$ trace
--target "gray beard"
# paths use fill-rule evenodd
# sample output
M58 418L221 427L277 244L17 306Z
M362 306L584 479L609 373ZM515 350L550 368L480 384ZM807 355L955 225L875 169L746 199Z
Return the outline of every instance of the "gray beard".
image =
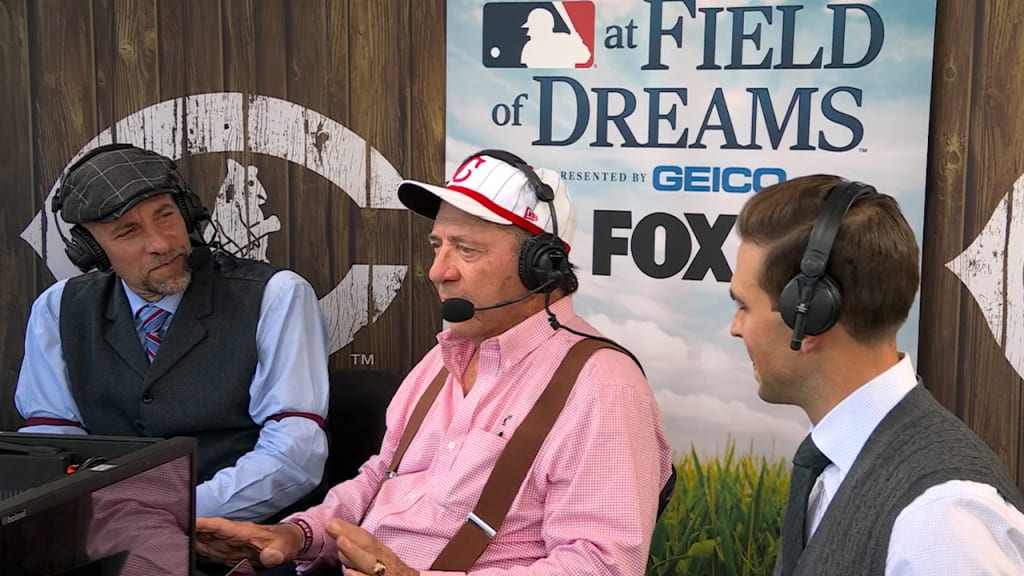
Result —
M167 281L156 281L147 279L144 286L147 291L165 296L184 292L190 284L192 277L192 270L186 266L184 273L178 277Z

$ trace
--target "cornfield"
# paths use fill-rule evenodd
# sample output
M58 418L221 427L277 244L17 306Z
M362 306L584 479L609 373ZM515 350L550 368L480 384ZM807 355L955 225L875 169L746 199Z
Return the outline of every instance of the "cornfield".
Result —
M677 479L674 495L659 520L654 531L646 576L762 576L771 574L777 552L777 542L788 493L790 475L786 461L782 458L771 462L764 456L756 456L749 451L737 458L734 442L729 440L723 456L702 462L692 447L689 456L676 463Z

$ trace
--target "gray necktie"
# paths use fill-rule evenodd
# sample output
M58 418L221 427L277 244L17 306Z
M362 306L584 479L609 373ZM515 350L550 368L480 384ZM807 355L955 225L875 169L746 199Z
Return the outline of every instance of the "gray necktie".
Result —
M806 516L809 496L817 478L831 462L815 445L809 434L800 445L793 459L793 469L789 495L782 528L782 576L791 576L806 545Z

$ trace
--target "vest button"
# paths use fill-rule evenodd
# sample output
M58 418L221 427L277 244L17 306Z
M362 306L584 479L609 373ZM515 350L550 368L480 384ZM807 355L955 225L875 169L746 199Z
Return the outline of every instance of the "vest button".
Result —
M142 397L142 401L146 404L150 404L152 403L154 399L152 395L148 393Z
M134 425L135 429L140 433L144 433L145 431L145 426L143 422L138 420L137 419L134 423Z

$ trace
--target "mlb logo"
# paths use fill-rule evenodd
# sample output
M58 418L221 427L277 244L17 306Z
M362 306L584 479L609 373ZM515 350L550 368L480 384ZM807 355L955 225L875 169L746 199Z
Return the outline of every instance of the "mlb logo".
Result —
M492 2L484 5L483 18L483 65L489 68L587 68L592 67L595 42L595 4L588 0L557 2Z

